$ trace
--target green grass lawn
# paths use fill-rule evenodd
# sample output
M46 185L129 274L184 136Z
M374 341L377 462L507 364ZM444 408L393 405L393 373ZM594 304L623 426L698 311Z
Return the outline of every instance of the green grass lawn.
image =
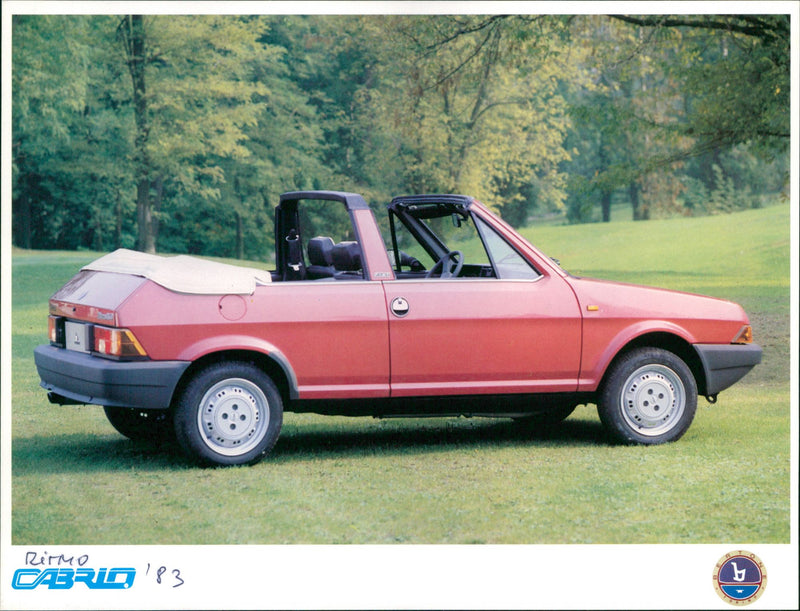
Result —
M270 457L252 468L202 469L190 465L176 450L132 443L113 431L99 408L49 406L36 374L31 351L46 339L47 298L95 253L13 252L12 323L12 543L16 545L116 544L431 543L719 543L726 542L789 543L790 512L789 275L789 206L782 205L716 217L526 229L526 236L573 273L715 295L741 302L752 318L757 342L764 346L764 362L711 406L701 398L694 424L678 443L654 447L627 447L608 444L593 406L580 407L563 425L547 433L532 434L506 420L456 419L377 420L286 414L282 436Z

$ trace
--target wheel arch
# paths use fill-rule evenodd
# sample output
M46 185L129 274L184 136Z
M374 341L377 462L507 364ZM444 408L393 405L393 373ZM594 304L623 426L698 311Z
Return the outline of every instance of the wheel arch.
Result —
M610 372L613 368L614 364L627 354L636 349L645 347L660 348L671 352L685 362L694 377L699 395L705 395L707 386L705 372L702 362L695 348L686 340L672 333L660 331L646 333L632 339L619 350L607 365L598 388L602 389Z
M177 385L173 394L173 403L181 394L186 386L197 372L212 364L223 362L231 362L235 361L251 363L257 367L270 377L277 387L285 403L298 398L298 387L295 373L285 356L280 351L276 350L266 353L255 350L241 349L227 349L208 353L193 361L183 374Z

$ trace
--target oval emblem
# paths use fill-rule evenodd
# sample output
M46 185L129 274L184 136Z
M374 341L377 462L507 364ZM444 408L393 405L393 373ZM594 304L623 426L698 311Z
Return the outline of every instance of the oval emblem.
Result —
M409 311L409 305L406 299L402 297L397 297L392 300L391 305L391 309L393 314L398 317L403 317L407 315Z

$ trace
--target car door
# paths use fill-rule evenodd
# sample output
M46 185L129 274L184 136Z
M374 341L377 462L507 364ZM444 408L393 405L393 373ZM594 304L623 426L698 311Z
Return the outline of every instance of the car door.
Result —
M282 355L293 370L300 399L383 398L389 396L389 343L386 306L382 280L393 275L373 213L361 196L347 193L311 191L283 193L276 215L276 276L281 279L264 288L259 302L260 331ZM323 244L328 244L330 252L325 256Z
M401 279L384 283L389 316L392 396L445 395L552 392L572 392L576 390L580 364L581 317L575 294L560 276L536 269L492 228L478 220L496 277L435 279L431 278Z

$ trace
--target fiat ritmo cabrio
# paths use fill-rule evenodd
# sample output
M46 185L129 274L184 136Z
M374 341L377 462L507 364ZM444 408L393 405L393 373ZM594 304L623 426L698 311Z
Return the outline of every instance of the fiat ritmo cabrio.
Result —
M35 348L35 360L42 384L54 404L99 404L116 430L133 439L175 440L189 457L205 465L253 464L263 458L277 442L285 411L356 416L484 416L513 418L533 426L551 425L567 417L581 403L596 403L602 423L615 441L653 445L679 439L693 422L699 394L713 401L762 359L745 312L736 303L695 295L571 276L473 197L457 195L418 195L393 198L382 231L371 208L359 194L311 190L282 194L275 216L275 270L233 266L186 256L160 257L120 249L89 264L51 297L48 344Z

